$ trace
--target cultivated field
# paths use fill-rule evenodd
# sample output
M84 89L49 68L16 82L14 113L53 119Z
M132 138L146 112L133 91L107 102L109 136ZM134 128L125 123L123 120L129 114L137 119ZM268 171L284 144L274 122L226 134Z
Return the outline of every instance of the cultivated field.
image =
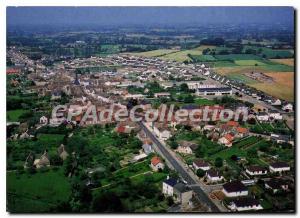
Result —
M249 85L265 92L279 98L285 99L290 101L294 101L294 72L271 72L269 73L264 73L267 75L273 78L274 78L275 82L273 83L250 83Z
M284 64L290 66L294 66L294 59L292 58L288 58L286 59L269 59L272 61L277 63Z

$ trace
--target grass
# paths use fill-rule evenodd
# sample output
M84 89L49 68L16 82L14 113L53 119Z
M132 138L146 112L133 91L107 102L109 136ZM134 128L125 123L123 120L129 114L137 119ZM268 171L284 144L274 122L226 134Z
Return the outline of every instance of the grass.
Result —
M26 114L24 113L28 112L28 110L20 109L16 109L18 110L13 110L7 111L7 121L14 122L18 122L21 115Z
M238 65L243 66L255 66L266 65L265 63L257 60L237 60L234 62Z
M227 75L228 78L238 81L248 84L252 84L255 83L256 85L257 81L250 78L243 74L235 73Z
M270 61L277 63L286 65L290 66L294 66L294 62L295 62L294 58L289 58L285 59L270 59Z
M130 54L138 56L149 57L158 57L166 55L170 53L176 52L179 50L169 49L158 49L156 50L155 50L144 52L130 53Z
M199 55L203 53L201 51L190 49L192 50L185 50L179 51L172 53L167 54L163 56L161 56L162 59L173 60L174 60L178 62L190 61L192 60L189 56L188 58L189 53L191 55Z
M213 105L216 103L212 100L201 98L196 98L194 103L198 105L199 105L203 106L201 105L208 106Z
M227 55L215 55L215 58L218 60L225 61L229 61L246 60L261 60L262 58L258 56L250 54L229 54Z
M62 170L54 171L51 170L47 172L40 172L32 175L26 174L17 175L16 172L7 172L7 190L8 210L11 212L20 212L25 213L36 212L47 212L53 207L57 205L61 202L66 202L68 199L71 193L70 185L67 179L63 174Z

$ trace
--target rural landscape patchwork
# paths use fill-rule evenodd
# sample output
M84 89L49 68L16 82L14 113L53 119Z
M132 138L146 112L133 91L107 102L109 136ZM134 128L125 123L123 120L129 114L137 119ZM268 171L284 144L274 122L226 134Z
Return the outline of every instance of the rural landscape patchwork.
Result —
M243 213L295 213L295 207L295 59L294 9L290 7L7 7L6 83L6 152L6 208L9 213Z

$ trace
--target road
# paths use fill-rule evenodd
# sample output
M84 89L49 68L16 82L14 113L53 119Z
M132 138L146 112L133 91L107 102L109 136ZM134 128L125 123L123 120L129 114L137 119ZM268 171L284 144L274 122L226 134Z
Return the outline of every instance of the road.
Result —
M220 210L209 198L197 182L187 171L179 162L177 159L172 156L168 150L154 135L142 122L137 122L144 131L151 139L157 146L159 150L160 150L162 154L173 167L181 176L187 183L192 189L196 194L200 200L208 206L212 212L220 212ZM199 185L197 186L192 186L194 185Z

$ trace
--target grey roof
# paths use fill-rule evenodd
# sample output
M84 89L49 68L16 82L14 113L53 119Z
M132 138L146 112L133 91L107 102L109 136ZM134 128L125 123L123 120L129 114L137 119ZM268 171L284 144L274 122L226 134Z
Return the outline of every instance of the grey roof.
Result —
M173 178L171 178L166 180L163 182L173 187L177 184L177 180Z
M208 92L212 92L225 91L229 91L233 90L229 87L221 87L217 88L199 88L198 91L201 92L206 92L204 91Z
M191 190L189 187L182 183L179 183L175 185L174 188L176 190L181 193L187 192Z

